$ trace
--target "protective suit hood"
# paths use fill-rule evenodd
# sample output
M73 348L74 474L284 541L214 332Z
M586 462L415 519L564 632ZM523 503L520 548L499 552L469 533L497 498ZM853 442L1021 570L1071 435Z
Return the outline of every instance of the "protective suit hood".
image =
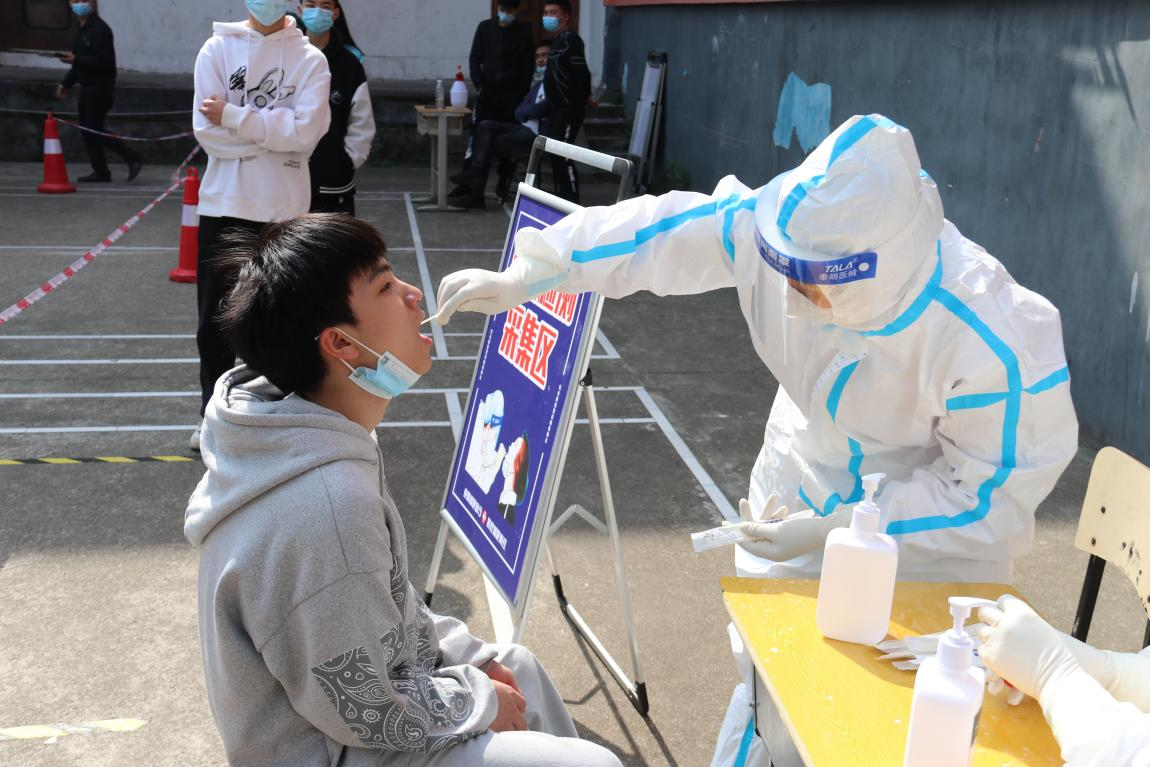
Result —
M826 138L798 167L773 179L760 193L755 207L756 244L760 257L774 269L792 279L821 287L831 305L828 320L836 326L862 331L883 327L915 299L937 265L936 243L943 226L943 209L935 182L922 169L910 131L880 115L853 116Z

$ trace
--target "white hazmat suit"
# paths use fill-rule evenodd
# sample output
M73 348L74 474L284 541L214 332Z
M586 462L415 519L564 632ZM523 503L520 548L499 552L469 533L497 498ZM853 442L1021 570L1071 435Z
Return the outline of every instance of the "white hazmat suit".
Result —
M545 230L520 230L515 241L517 260L502 274L470 269L447 276L440 287L441 323L458 309L498 313L556 286L567 292L595 291L616 299L644 289L663 296L735 287L756 351L780 384L748 491L753 509L766 508L773 494L792 510L810 507L826 522L816 537L806 536L764 571L774 577L818 577L826 531L849 522L849 505L862 499L862 474L881 472L888 476L877 497L886 531L900 542L900 579L1010 582L1012 561L1032 544L1035 511L1076 451L1077 431L1058 311L1046 299L1018 285L999 262L945 221L937 186L920 165L911 133L883 116L854 116L835 131L797 168L754 190L728 175L711 194L676 192L577 211ZM816 285L831 306L821 310L791 286Z

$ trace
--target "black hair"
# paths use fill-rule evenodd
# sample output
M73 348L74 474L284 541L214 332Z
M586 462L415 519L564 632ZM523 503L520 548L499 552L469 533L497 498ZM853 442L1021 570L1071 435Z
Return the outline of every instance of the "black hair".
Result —
M339 17L334 21L333 28L338 33L337 37L340 44L345 45L349 45L355 49L360 50L351 34L346 15L346 11L342 6L340 0L334 0L335 6L341 10Z
M253 370L265 376L284 393L313 391L322 381L326 371L315 337L327 327L357 322L348 302L352 280L378 267L381 258L386 256L386 245L379 232L368 223L343 213L313 213L266 225L259 233L238 229L227 230L221 235L222 251L211 266L226 274L236 274L218 319L231 347Z
M543 5L544 9L548 5L558 5L563 12L568 15L572 15L572 6L569 0L544 0Z
M518 9L520 6L520 0L497 0L496 5L500 7L512 9Z

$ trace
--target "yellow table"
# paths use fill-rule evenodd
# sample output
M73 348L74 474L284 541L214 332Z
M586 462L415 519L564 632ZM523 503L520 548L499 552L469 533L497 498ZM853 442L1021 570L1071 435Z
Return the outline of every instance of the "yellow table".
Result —
M431 139L431 180L429 197L415 201L434 204L418 208L422 210L455 210L447 204L447 183L448 171L447 142L448 136L463 135L466 129L471 110L465 107L445 107L441 109L433 106L415 105L418 135L428 135Z
M818 581L722 577L721 583L727 608L751 655L764 691L757 689L757 723L776 767L796 764L824 766L897 767L902 764L915 674L896 670L890 663L875 660L882 653L872 648L822 638L815 624ZM1007 707L1003 696L985 696L973 761L973 766L1062 765L1059 749L1037 703L1028 697L1020 707ZM1014 589L998 584L897 583L890 627L890 636L933 633L951 625L947 598L954 595L995 598Z

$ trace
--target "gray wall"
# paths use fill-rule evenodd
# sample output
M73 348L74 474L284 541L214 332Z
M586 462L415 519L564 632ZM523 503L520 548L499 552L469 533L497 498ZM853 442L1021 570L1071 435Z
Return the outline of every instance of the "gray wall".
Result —
M1150 137L1150 2L954 2L938 0L928 3L775 3L621 8L609 17L608 42L619 41L607 54L607 85L624 88L631 109L648 49L667 50L669 57L664 158L689 170L694 190L707 190L729 172L753 187L800 162L806 154L796 139L785 149L772 142L784 82L792 72L805 82L830 85L830 128L856 113L879 112L912 129L924 166L939 183L948 219L1004 263L1019 282L1047 296L1061 309L1075 399L1085 433L1150 461ZM794 116L818 122L817 102Z

